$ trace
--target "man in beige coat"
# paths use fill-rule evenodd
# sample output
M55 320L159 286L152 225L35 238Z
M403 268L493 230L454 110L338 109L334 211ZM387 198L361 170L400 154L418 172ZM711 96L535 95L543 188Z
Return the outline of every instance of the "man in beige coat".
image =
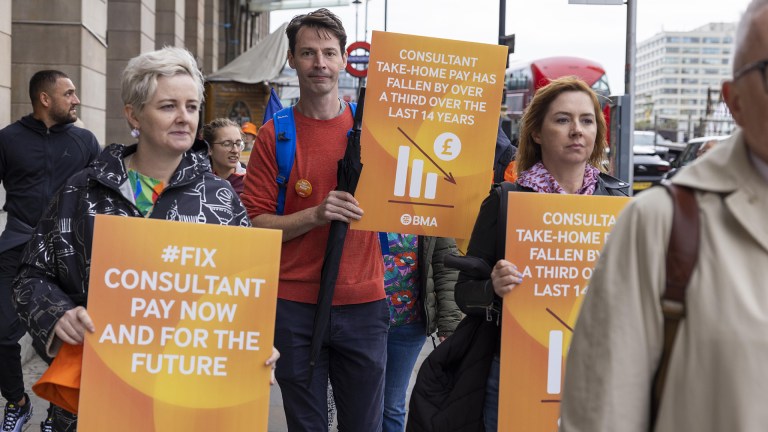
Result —
M561 412L561 432L680 432L760 431L768 429L768 409L765 405L768 378L768 0L753 0L743 17L737 32L733 79L723 84L723 95L741 130L728 142L716 147L677 175L672 182L694 188L700 209L700 244L698 262L687 290L687 316L680 322L656 425L650 425L651 387L663 346L663 321L660 301L666 278L665 257L673 213L668 193L659 187L641 195L626 208L613 231L597 265L577 324L568 356Z

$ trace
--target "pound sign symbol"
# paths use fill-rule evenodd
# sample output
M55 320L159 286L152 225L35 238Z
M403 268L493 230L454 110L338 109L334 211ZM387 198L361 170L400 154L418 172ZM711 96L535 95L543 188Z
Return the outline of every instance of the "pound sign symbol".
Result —
M442 154L446 156L452 156L452 151L450 143L454 141L451 139L447 139L444 143L443 147Z

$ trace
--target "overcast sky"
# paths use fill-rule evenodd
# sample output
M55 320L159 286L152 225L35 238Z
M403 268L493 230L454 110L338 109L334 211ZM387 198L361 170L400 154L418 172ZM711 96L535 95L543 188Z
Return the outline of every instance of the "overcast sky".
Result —
M526 60L558 55L569 55L587 58L600 63L606 68L613 95L624 93L624 82L627 6L569 5L567 0L507 0L506 34L516 34L516 49L509 61ZM499 31L499 1L493 0L387 0L387 31L484 43L497 43ZM642 41L661 31L687 31L710 22L736 22L750 0L637 0L637 42ZM366 6L364 1L358 6L329 8L341 18L348 35L348 43L365 38ZM371 30L384 30L385 0L368 0L367 38L369 42ZM309 12L315 8L271 12L271 31L297 14Z

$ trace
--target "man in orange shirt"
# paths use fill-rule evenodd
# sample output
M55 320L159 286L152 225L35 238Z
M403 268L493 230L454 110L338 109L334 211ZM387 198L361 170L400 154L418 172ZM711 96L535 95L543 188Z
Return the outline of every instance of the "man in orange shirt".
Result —
M289 42L288 62L298 73L301 100L293 107L296 136L295 160L290 174L283 213L276 215L278 196L275 132L273 121L268 121L260 130L247 169L245 189L241 197L255 226L283 230L283 239L275 334L275 344L282 357L276 376L282 395L289 431L327 431L327 386L329 377L333 386L340 430L375 432L382 428L384 375L389 312L384 293L382 256L377 233L350 230L346 237L328 325L319 359L310 377L310 346L324 254L331 221L351 222L364 216L356 199L347 192L335 191L337 161L343 157L346 146L346 134L353 124L352 110L338 97L338 74L346 65L346 35L339 19L326 8L294 17L286 30Z

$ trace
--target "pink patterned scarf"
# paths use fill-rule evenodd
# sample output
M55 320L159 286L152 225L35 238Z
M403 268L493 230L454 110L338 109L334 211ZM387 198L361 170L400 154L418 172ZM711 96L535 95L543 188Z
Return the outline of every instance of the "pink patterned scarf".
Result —
M517 182L520 185L532 189L536 192L541 193L551 193L568 194L558 183L546 168L541 161L540 161L525 171L518 177ZM585 168L583 186L575 193L579 195L592 195L596 188L598 182L599 170L591 165L587 164Z

